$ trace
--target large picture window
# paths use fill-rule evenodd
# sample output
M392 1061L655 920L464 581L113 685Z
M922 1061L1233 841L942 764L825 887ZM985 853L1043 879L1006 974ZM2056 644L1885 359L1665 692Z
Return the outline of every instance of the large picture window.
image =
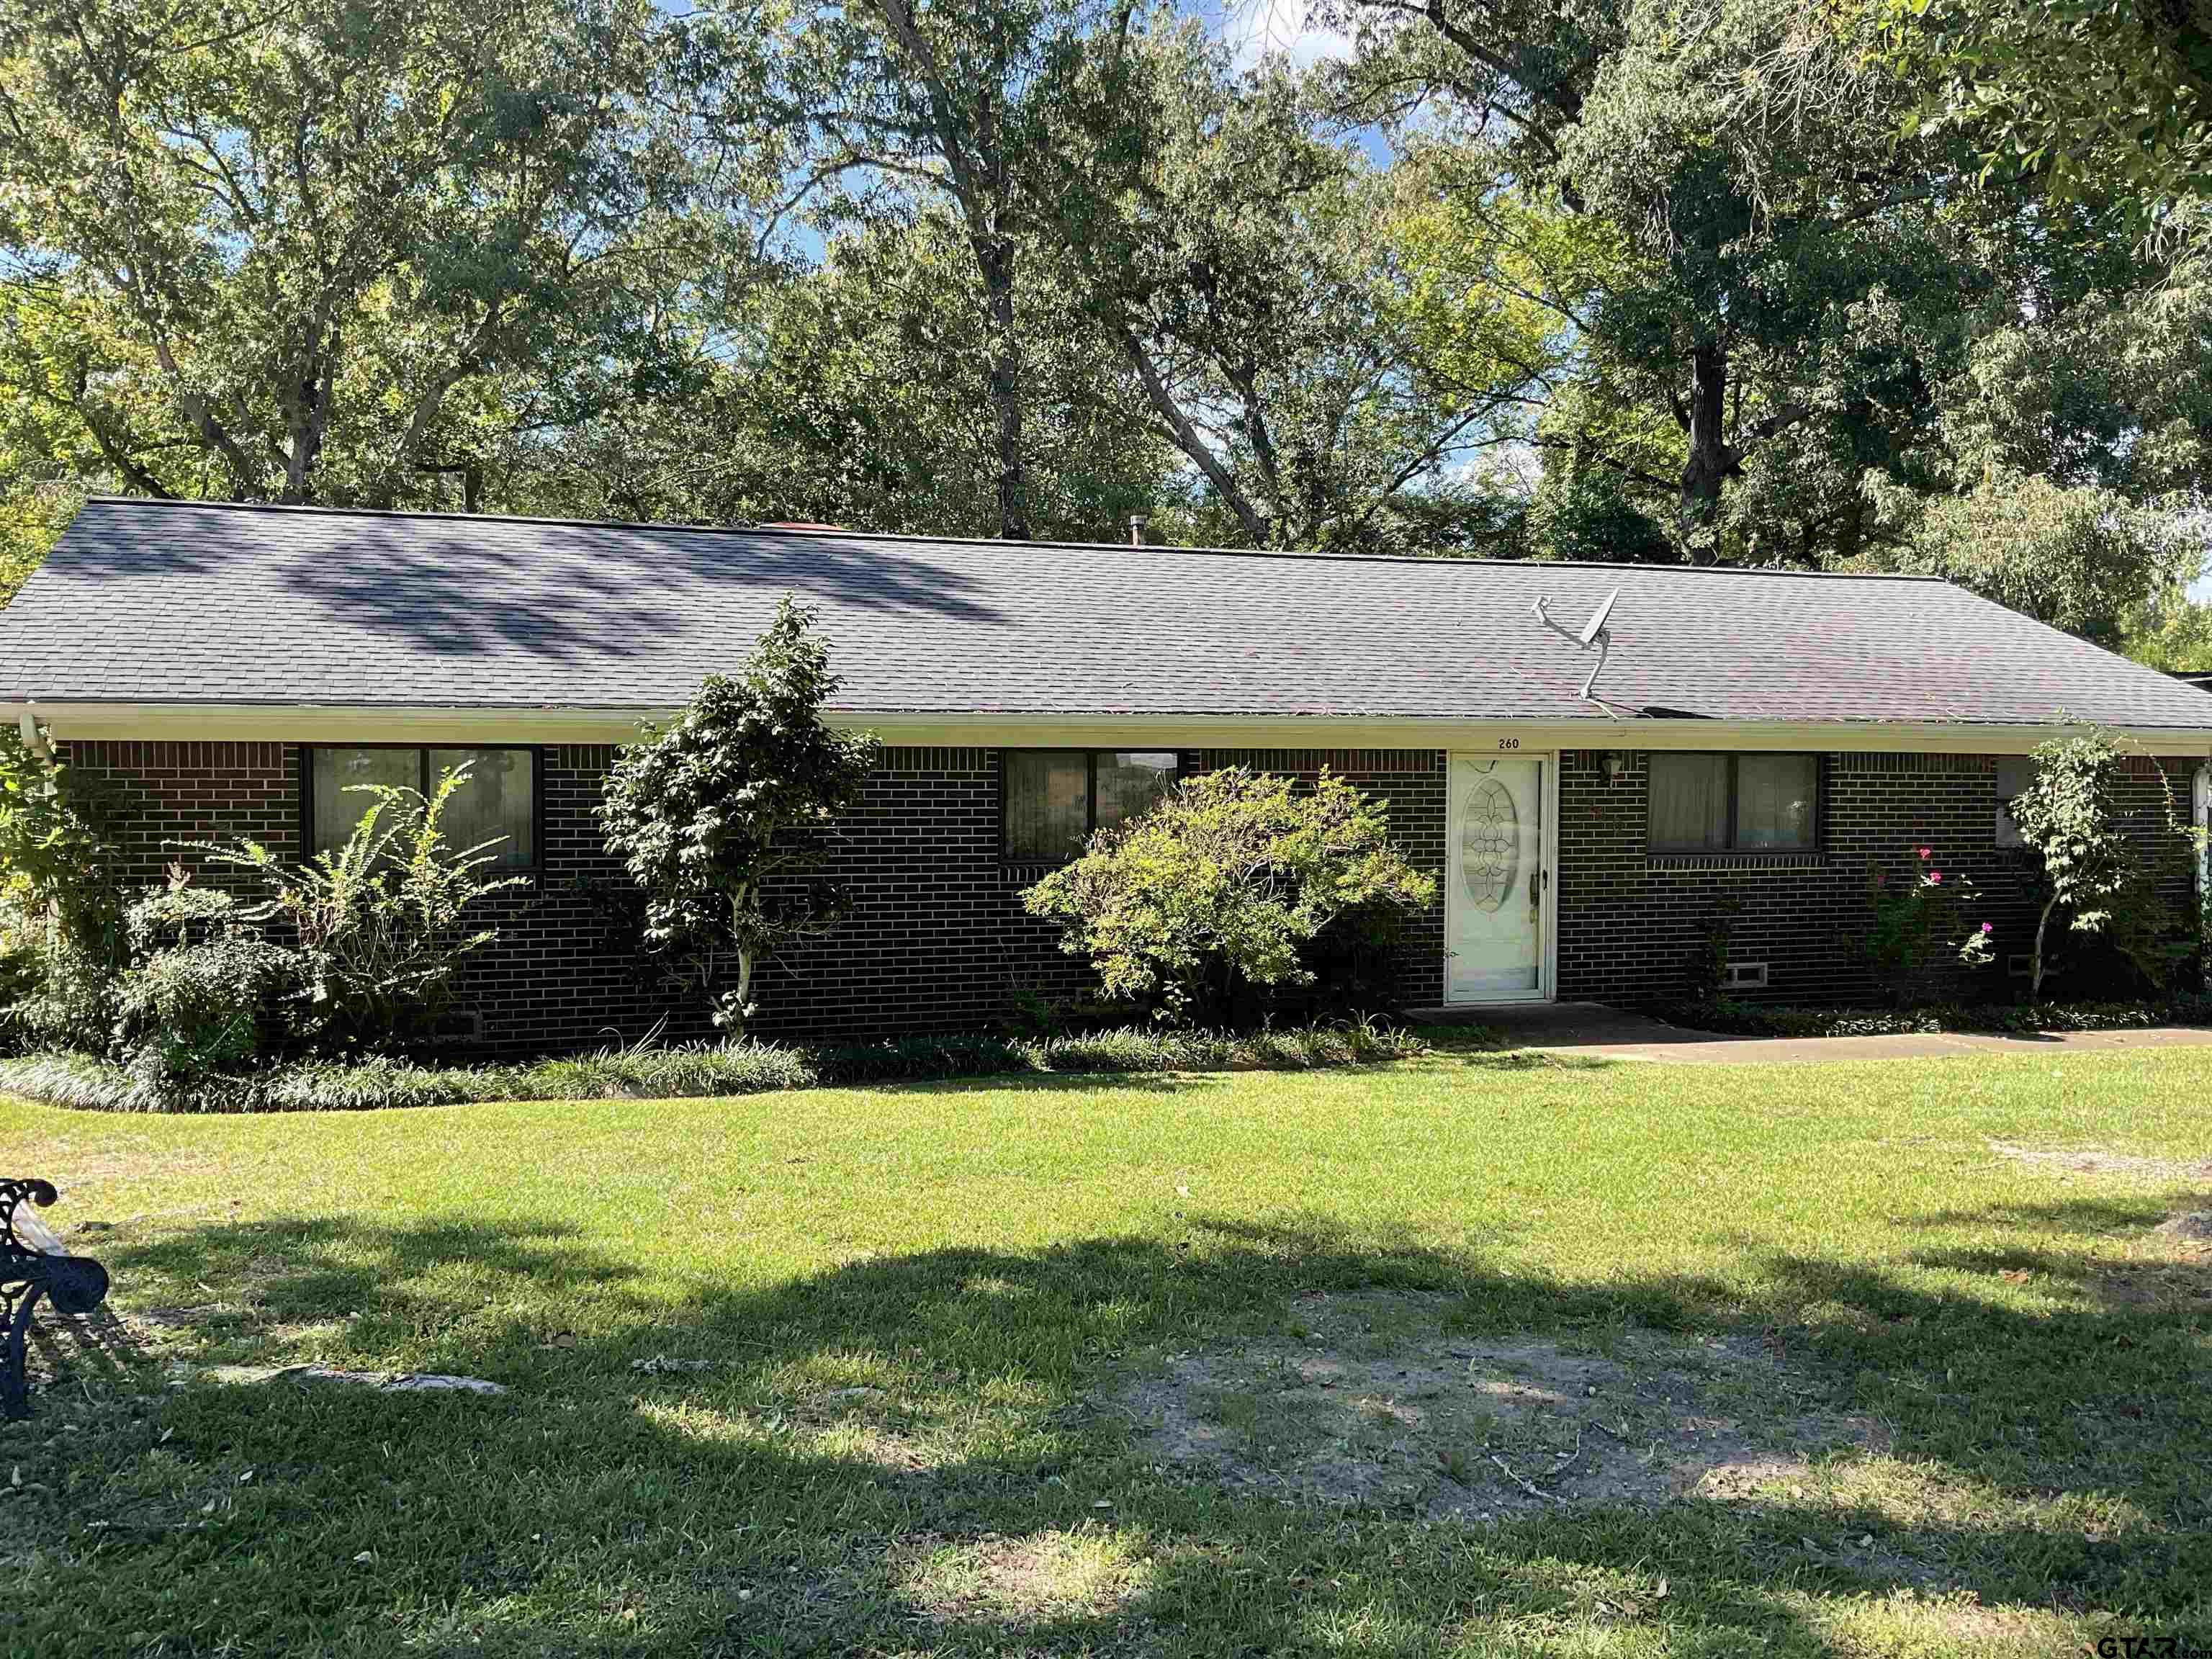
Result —
M1812 850L1817 842L1818 757L1796 754L1652 753L1649 755L1650 795L1649 844L1654 852L1749 852Z
M489 849L500 868L510 871L535 870L538 863L537 753L526 748L432 748L361 746L311 748L307 766L308 817L313 851L333 850L349 836L374 799L354 791L360 786L392 786L417 790L427 797L444 774L466 763L471 775L446 805L443 824L447 846L457 852L501 837L501 845Z
M1007 750L1002 755L1004 858L1012 864L1061 864L1077 857L1092 831L1121 823L1142 812L1176 780L1179 757L1172 751Z

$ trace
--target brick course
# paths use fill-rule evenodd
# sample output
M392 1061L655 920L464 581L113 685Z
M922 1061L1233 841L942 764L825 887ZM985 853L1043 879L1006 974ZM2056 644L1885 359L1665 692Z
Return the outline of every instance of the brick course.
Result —
M1869 882L1875 871L1897 875L1917 866L1917 848L1930 847L1936 868L1971 876L1984 897L1974 919L1991 921L1997 963L1978 977L1985 994L2009 955L2029 950L2035 917L2029 896L2029 854L1996 847L1994 757L1851 752L1823 757L1820 850L1809 854L1657 856L1647 851L1648 757L1632 753L1618 781L1607 780L1600 751L1570 751L1560 757L1558 994L1563 1000L1640 1000L1680 994L1718 903L1732 896L1741 906L1730 927L1729 957L1769 965L1768 1000L1859 1002L1877 994L1859 953L1872 915ZM2167 896L2185 908L2192 888L2187 844L2167 830L2168 796L2159 769L2171 783L2174 807L2186 821L2194 760L2130 760L2121 790L2130 834L2156 856ZM1965 989L1964 975L1954 972L1928 988Z
M1636 1000L1678 993L1720 896L1740 898L1729 956L1769 963L1775 1000L1858 1000L1873 990L1855 955L1867 921L1869 866L1906 868L1917 845L1933 846L1946 868L1970 872L1986 894L2000 956L2025 949L2030 916L2020 856L1995 848L1994 760L1986 757L1834 754L1823 759L1822 849L1817 854L1730 858L1655 856L1646 851L1644 757L1632 753L1619 781L1607 781L1595 750L1559 756L1558 994L1564 999ZM1065 999L1085 994L1087 971L1058 949L1055 931L1022 913L1018 893L1042 872L1000 862L998 751L977 747L886 749L855 814L842 824L830 872L853 893L854 913L832 936L802 942L761 974L762 1032L867 1036L977 1026L1002 1014L1019 992ZM664 1018L672 1036L706 1030L695 1000L634 951L635 891L603 848L592 816L612 748L562 744L543 749L544 871L538 885L489 906L501 938L469 963L459 1001L481 1017L485 1038L505 1049L554 1049L641 1036ZM72 744L70 761L100 796L132 882L156 884L170 862L202 863L168 842L252 837L290 859L299 853L301 746L292 744L104 742ZM1187 770L1240 765L1312 778L1324 764L1387 802L1393 837L1419 866L1441 873L1445 858L1446 754L1438 750L1187 750ZM2164 833L2167 797L2156 763L2135 762L2124 786L2132 830L2163 854L2170 890L2186 905L2191 879L2184 842ZM1441 996L1446 921L1441 906L1410 924L1400 943L1395 985L1405 1006L1432 1006ZM2162 763L2184 814L2195 761Z

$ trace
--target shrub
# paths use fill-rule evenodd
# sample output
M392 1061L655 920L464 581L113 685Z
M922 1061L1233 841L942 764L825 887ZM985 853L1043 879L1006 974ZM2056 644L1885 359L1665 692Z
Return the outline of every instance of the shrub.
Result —
M0 728L0 1045L104 1045L113 1016L112 979L123 957L122 910L116 858L98 830L97 815L40 734L37 742L26 744L14 730Z
M1242 988L1310 985L1317 977L1306 953L1331 925L1365 921L1433 903L1436 880L1412 866L1388 842L1383 808L1326 769L1311 792L1300 792L1291 779L1235 769L1182 781L1136 819L1095 835L1085 855L1032 886L1023 896L1029 912L1061 924L1063 951L1089 956L1109 996L1152 1003L1159 1015L1178 1020L1226 1016Z
M169 887L148 893L126 913L126 930L138 964L123 974L118 988L116 1035L136 1069L154 1079L186 1082L247 1063L259 1053L299 982L300 960L296 953L258 937L243 923L234 896L219 890L193 886L181 869L173 871Z
M1407 1058L1426 1051L1418 1036L1361 1022L1241 1034L1134 1028L1034 1041L981 1035L957 1035L807 1048L739 1038L711 1043L609 1049L595 1054L509 1065L442 1068L387 1056L292 1061L238 1075L157 1078L93 1055L58 1052L0 1060L0 1090L64 1106L127 1111L226 1112L364 1109L510 1100L731 1097L807 1087L867 1085L995 1075L1139 1073L1218 1069L1304 1069Z
M1860 948L1877 983L1887 988L1894 1004L1901 1005L1926 983L1929 963L1939 945L1953 961L1970 969L1987 966L1994 958L1990 925L1972 915L1980 896L1971 878L1957 870L1947 874L1935 861L1935 849L1925 845L1914 850L1914 862L1901 873L1869 865L1869 886L1872 918Z
M2104 1001L2081 1003L1974 1004L1941 1003L1901 1010L1754 1004L1723 998L1651 1004L1654 1016L1687 1030L1759 1037L1804 1037L1962 1032L2032 1033L2045 1031L2129 1030L2166 1024L2202 1025L2212 1023L2212 1000L2198 995L2142 1001Z
M644 942L713 1006L715 1025L737 1036L754 1012L753 984L760 961L780 945L833 925L846 908L842 891L809 876L819 867L833 820L856 805L877 746L872 737L830 729L820 712L840 683L829 671L825 647L811 633L811 614L786 597L738 679L708 675L688 709L665 728L645 727L641 742L623 749L606 781L599 815L609 848L646 894Z
M484 878L499 837L457 852L448 847L441 828L443 811L468 773L465 764L447 773L427 799L416 790L390 786L355 786L374 799L344 845L288 871L268 848L250 841L227 847L195 843L191 849L257 875L270 895L263 903L239 914L246 921L284 924L297 940L301 981L299 1022L306 1036L344 1048L378 1048L428 1037L449 1002L455 976L464 958L496 938L496 928L473 927L471 914L489 896L528 884L526 877Z

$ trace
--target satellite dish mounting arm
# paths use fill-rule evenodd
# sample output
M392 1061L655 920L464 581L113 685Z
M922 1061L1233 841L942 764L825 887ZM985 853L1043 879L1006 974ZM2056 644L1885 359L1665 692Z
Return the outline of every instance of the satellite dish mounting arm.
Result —
M1534 604L1534 613L1543 624L1585 651L1595 647L1599 655L1581 688L1580 696L1585 700L1597 702L1610 715L1613 711L1604 700L1594 697L1594 687L1609 657L1611 637L1607 622L1621 591L1617 586L1605 599L1578 635L1549 617L1547 598L1539 597Z

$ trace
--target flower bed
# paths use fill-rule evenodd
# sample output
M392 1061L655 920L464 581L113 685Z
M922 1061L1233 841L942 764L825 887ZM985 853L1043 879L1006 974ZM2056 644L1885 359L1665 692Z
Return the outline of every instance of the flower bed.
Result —
M1423 1053L1428 1044L1416 1034L1363 1022L1237 1033L1123 1029L1033 1039L979 1034L809 1047L755 1041L606 1050L592 1055L507 1064L441 1066L395 1060L301 1060L169 1089L107 1060L81 1054L52 1053L0 1060L0 1091L69 1107L127 1111L224 1112L364 1109L508 1100L737 1096L781 1090L994 1076L1255 1069L1304 1070L1404 1059Z
M2212 1025L2212 998L2191 996L2148 1002L2097 1002L1998 1005L1936 1004L1899 1010L1753 1004L1725 998L1667 1001L1650 1006L1646 1011L1666 1023L1692 1030L1762 1037L1834 1036L1954 1032L2014 1033L2140 1029L2159 1025Z

